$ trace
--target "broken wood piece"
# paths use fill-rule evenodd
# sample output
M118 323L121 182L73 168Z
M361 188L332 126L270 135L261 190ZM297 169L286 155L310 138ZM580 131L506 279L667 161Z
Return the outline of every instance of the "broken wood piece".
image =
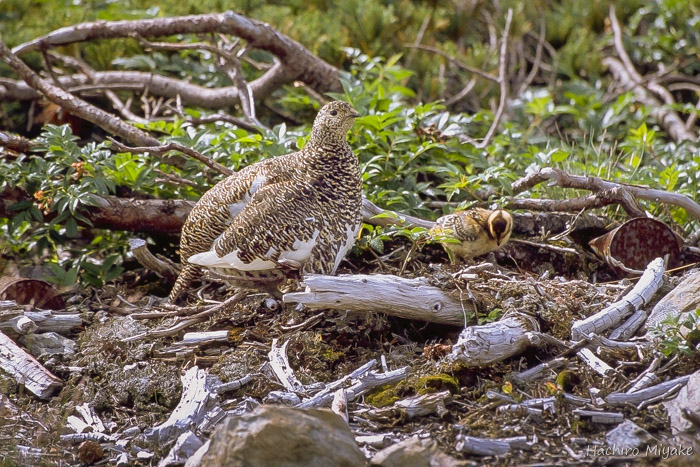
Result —
M642 273L649 263L656 258L669 256L668 267L672 268L678 265L683 239L678 235L666 224L658 220L646 217L638 217L628 221L601 236L590 241L589 245L597 255L605 261L615 272L618 276L623 277Z
M7 331L19 335L23 335L31 333L56 332L63 335L67 335L78 330L82 326L83 322L78 313L47 310L24 311L21 307L17 307L16 304L12 307L7 307L7 309L0 309L0 330Z
M506 454L512 450L526 449L530 449L533 443L528 440L527 436L521 436L506 438L494 439L484 438L480 438L464 435L458 435L456 438L455 451L482 456L501 456Z
M602 376L606 376L613 373L614 369L594 354L594 352L589 348L585 348L578 351L576 355L582 361L597 373Z
M360 378L372 369L377 363L377 359L372 359L349 374L331 383L327 384L325 389L321 390L312 397L301 402L298 406L300 408L307 408L323 406L331 402L335 391L351 380Z
M213 392L219 394L223 393L237 390L252 381L252 374L247 374L242 377L232 381L224 383L217 384L212 387Z
M170 282L174 282L178 278L179 271L172 263L164 261L156 257L148 250L147 243L145 240L138 238L129 239L130 250L134 257L141 265L157 274Z
M393 404L392 408L398 411L409 419L430 414L443 412L446 410L445 406L451 402L451 394L449 390L439 392L421 395L408 398L397 401Z
M331 405L331 410L335 413L339 415L347 423L349 423L348 407L347 392L342 388L337 390L334 394L333 399Z
M655 258L647 267L642 276L632 290L622 298L595 314L585 319L574 322L571 331L572 339L578 340L591 334L600 334L604 331L621 323L624 319L649 302L663 282L663 276L665 269L663 258Z
M645 322L647 318L647 312L644 310L637 310L621 325L611 332L609 338L613 340L620 340L625 341L631 338Z
M218 397L211 387L204 370L194 366L181 377L183 390L180 401L167 420L159 425L144 431L146 438L151 441L162 445L173 441L183 433L200 424L218 401Z
M18 346L8 337L4 333L0 332L0 368L19 383L24 385L27 389L39 398L44 400L49 398L63 386L62 381L45 368L33 357Z
M478 326L466 327L461 333L448 358L453 361L459 361L469 367L478 367L495 363L522 352L529 347L536 344L538 340L534 332L539 332L539 325L535 319L527 315L519 313L510 313L503 316L499 321Z
M518 384L523 384L543 378L549 374L566 365L568 359L564 357L558 357L549 361L541 363L530 369L517 373L511 373L509 379Z
M618 424L624 422L624 414L617 412L608 412L578 409L574 409L573 414L578 418L592 423L607 424Z
M631 393L618 392L612 393L604 398L605 402L612 406L623 406L627 404L636 405L651 399L664 395L677 386L682 386L687 383L691 375L686 375Z
M303 278L303 283L306 287L303 292L286 293L283 297L283 303L300 303L310 309L335 309L366 312L381 312L402 318L452 325L463 325L465 310L457 292L451 293L433 286L424 278L409 279L391 275L378 274L374 275L359 274L334 276L322 275L308 275Z
M284 387L289 391L301 394L306 394L306 390L304 386L296 377L287 357L287 350L290 340L287 340L282 346L278 346L278 340L276 337L272 342L270 351L268 355L271 368L272 368L275 374Z
M29 318L25 316L16 316L5 321L0 322L0 331L4 332L11 337L16 337L37 331L38 325Z

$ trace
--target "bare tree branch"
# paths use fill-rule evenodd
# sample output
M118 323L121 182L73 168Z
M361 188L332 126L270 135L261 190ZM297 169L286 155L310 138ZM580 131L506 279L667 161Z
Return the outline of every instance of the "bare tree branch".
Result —
M319 92L335 91L340 90L339 70L318 58L296 41L280 33L266 23L247 18L232 11L222 13L142 20L104 21L84 23L59 29L41 37L15 47L14 52L19 55L32 51L52 48L78 42L102 39L131 37L134 33L144 37L159 37L180 34L193 34L217 32L234 35L246 40L252 47L267 51L278 57L283 71L283 76L270 75L266 80L290 82L297 79L303 81Z
M508 9L502 40L499 59L499 72L498 81L500 88L500 95L498 107L494 115L494 119L483 140L477 143L470 141L465 138L459 138L464 142L469 142L477 148L483 148L487 147L500 123L501 118L508 98L509 88L507 76L507 61L508 39L513 13L513 9Z
M159 141L146 133L122 121L116 117L70 94L59 87L40 77L10 51L11 50L0 40L0 57L33 88L39 91L50 101L75 115L99 126L109 133L117 135L126 139L131 142L145 146L151 146L160 145Z
M621 28L615 13L615 6L613 2L610 7L610 18L614 36L615 47L620 60L610 57L604 58L602 62L611 72L617 81L626 89L631 89L639 102L651 108L651 114L665 130L673 140L679 142L685 140L696 141L698 136L687 129L683 121L675 111L663 107L662 104L671 105L676 102L668 90L653 80L649 81L645 87L643 86L644 78L638 73L624 47ZM651 96L650 92L656 95L658 97Z
M526 176L512 183L511 187L514 195L525 191L545 181L549 181L553 184L561 187L588 190L597 193L612 190L624 190L636 198L645 200L670 204L684 208L692 216L700 220L700 206L688 196L643 186L618 183L605 180L598 177L572 175L555 168L547 167Z

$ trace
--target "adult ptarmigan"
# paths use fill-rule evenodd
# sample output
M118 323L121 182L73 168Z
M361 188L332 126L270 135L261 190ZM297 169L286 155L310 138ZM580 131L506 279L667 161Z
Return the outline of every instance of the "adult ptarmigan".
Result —
M314 122L310 139L301 151L264 160L249 166L223 180L206 192L193 208L181 230L180 253L183 268L169 296L169 301L174 302L194 278L206 268L227 276L268 280L272 283L283 278L289 269L300 269L306 273L334 274L342 259L354 244L361 222L362 184L358 161L347 141L347 133L359 115L351 105L335 100L321 108Z
M455 243L449 242L443 242L443 246L448 254L450 260L453 264L457 258L470 259L496 250L508 241L512 232L513 224L512 216L506 211L501 209L491 210L480 208L474 208L464 211L460 211L438 218L435 225L430 232L433 237L443 236L449 238L453 238L459 241Z

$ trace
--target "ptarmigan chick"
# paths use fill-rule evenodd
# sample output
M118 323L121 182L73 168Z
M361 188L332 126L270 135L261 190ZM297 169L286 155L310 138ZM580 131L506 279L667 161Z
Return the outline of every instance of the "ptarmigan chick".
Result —
M333 274L343 258L353 245L361 224L362 184L358 161L347 141L347 133L359 115L351 105L339 100L323 106L315 120L309 141L301 151L264 160L249 166L223 180L206 192L193 208L181 230L180 253L183 268L169 296L173 303L204 268L226 276L278 284L290 269L311 273Z
M460 242L442 242L443 246L447 252L451 263L455 263L457 258L470 259L496 250L508 241L512 232L513 224L512 216L505 210L491 210L479 208L474 208L464 211L460 211L438 218L435 225L430 232L433 237L441 236L458 240Z

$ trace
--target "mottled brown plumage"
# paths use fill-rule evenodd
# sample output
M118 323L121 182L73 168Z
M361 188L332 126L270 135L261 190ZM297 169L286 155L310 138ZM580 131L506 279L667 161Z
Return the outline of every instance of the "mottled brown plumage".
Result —
M479 208L473 208L468 210L456 212L439 218L431 231L433 237L442 236L457 239L459 243L443 242L443 246L448 253L451 263L455 262L457 257L465 259L471 259L498 249L509 240L513 225L512 216L505 210L491 210Z
M336 101L323 107L315 119L310 139L301 151L258 162L223 180L203 195L189 215L182 230L180 252L183 268L169 296L173 302L204 268L231 276L265 278L273 281L284 278L285 270L299 268L308 273L333 274L341 260L353 245L361 222L361 178L357 159L347 142L347 133L358 114L348 103Z

